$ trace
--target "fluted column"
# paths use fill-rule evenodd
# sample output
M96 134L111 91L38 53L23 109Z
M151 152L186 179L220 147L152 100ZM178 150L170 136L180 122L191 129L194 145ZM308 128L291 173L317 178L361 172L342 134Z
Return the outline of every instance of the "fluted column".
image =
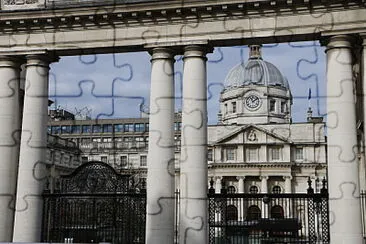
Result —
M156 48L152 50L151 69L150 113L149 118L149 144L147 162L148 169L147 178L147 206L146 229L146 242L154 244L169 243L174 243L174 191L175 187L174 180L175 173L174 166L174 57L171 49L164 48Z
M0 171L0 242L11 242L13 230L14 212L16 183L19 154L20 117L19 92L20 60L12 57L0 56L0 139L0 157L1 155Z
M207 208L207 143L207 101L206 54L207 50L202 47L193 45L185 47L184 52L183 95L182 122L182 136L181 159L180 167L181 177L180 236L180 244L198 244L207 243L208 239Z
M269 178L268 176L260 176L261 184L261 193L268 193L268 184L267 182ZM268 205L263 202L262 203L262 210L261 208L262 214L262 218L268 218Z
M51 59L45 55L31 55L27 56L26 75L26 85L21 139L17 189L16 206L13 241L16 242L39 242L41 235L42 209L43 203L41 195L43 190L47 174L45 166L46 158L47 134L47 128L48 88L49 66Z
M343 243L362 243L361 220L361 211L359 197L358 164L356 155L357 147L356 118L356 113L354 91L354 83L352 69L352 45L353 39L347 35L332 36L328 42L326 51L327 61L327 124L328 146L328 162L329 194L330 201L329 203L331 220L330 231L332 244Z

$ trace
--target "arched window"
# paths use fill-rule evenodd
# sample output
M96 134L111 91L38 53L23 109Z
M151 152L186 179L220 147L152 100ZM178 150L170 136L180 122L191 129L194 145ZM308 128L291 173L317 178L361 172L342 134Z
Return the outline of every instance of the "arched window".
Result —
M271 218L280 219L284 218L284 211L282 207L278 205L276 205L272 207L270 212L271 214Z
M259 191L257 186L253 185L251 187L250 185L249 192L249 193L253 194L257 194Z
M281 192L281 187L279 186L274 186L272 189L272 193L276 194L280 194Z
M236 190L234 186L229 186L227 189L227 193L230 194L232 194L236 192Z
M237 207L236 207L233 205L229 205L228 207L227 205L226 212L226 219L227 221L232 220L238 220L238 212Z
M253 205L249 207L247 211L247 220L257 220L261 218L261 211L259 207L255 205Z

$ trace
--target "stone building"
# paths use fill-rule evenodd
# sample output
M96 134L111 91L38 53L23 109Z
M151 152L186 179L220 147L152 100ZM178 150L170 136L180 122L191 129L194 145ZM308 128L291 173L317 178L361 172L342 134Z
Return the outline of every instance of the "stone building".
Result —
M220 111L218 115L218 124L208 126L208 136L207 163L209 180L214 179L217 192L224 186L230 192L244 193L267 192L285 193L298 192L306 192L308 176L316 183L318 179L326 178L326 140L322 118L313 117L308 113L308 121L301 123L292 123L291 114L292 97L290 87L287 80L275 65L265 61L262 57L260 46L251 46L248 61L232 68L226 77L220 99ZM48 123L49 133L71 140L82 150L81 161L99 160L108 163L120 172L135 173L146 179L149 125L149 117L116 119L82 120L75 120L70 116L64 118L59 116L55 119L54 112L50 112L53 116ZM181 114L176 112L174 120L176 176L179 176L179 166L181 143ZM179 189L179 178L175 176L176 189Z

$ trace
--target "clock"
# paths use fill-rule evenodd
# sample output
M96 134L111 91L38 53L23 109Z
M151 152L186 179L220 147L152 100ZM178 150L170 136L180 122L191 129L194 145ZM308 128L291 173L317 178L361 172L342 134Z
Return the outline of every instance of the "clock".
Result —
M249 95L246 99L245 102L246 106L250 109L255 109L259 107L260 105L260 98L258 96L251 94L253 95Z

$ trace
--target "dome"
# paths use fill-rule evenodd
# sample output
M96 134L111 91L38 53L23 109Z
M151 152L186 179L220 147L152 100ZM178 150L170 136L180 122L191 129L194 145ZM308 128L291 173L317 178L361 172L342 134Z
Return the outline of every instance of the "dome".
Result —
M289 89L289 85L287 80L281 73L276 66L269 62L265 61L261 58L260 50L260 46L250 46L250 56L249 60L245 64L244 62L237 65L231 69L226 78L224 84L225 88L239 87L253 84L257 85L270 86L279 86L284 88Z

